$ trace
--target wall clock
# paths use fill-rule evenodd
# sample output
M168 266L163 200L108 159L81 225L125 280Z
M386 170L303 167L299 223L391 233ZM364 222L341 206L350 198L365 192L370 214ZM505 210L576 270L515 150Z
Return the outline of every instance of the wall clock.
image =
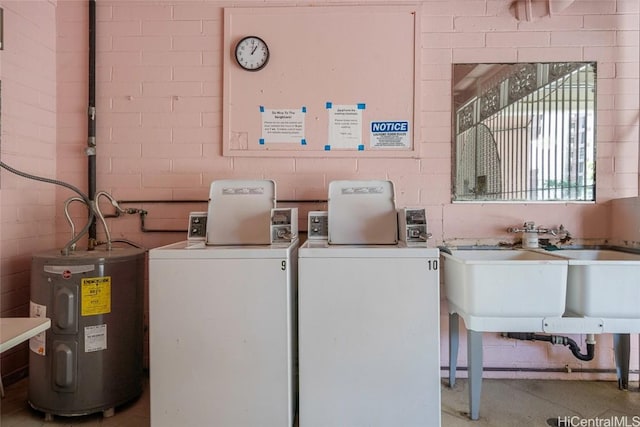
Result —
M265 41L256 36L248 36L241 39L237 44L235 50L235 58L239 66L248 71L257 71L265 67L269 59L269 49Z

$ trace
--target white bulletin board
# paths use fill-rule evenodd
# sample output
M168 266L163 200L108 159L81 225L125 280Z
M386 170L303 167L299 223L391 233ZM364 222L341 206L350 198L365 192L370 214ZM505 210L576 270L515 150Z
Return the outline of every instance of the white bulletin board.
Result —
M397 5L393 6L326 6L224 8L224 26L223 154L227 156L332 156L415 157L419 131L417 87L419 83L419 12L416 5ZM258 36L268 44L270 55L267 65L259 71L244 71L235 61L235 47L239 40L248 35Z

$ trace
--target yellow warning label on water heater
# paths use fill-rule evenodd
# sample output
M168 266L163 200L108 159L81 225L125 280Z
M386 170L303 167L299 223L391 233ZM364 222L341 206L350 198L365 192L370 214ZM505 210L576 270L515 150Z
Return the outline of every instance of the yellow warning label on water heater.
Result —
M87 316L110 313L111 309L111 279L110 275L105 277L85 278L81 279L81 316Z

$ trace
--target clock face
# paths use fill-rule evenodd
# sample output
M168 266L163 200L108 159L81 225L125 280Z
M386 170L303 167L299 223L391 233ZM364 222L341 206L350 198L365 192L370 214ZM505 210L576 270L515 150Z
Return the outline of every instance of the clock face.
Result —
M256 36L247 36L240 40L236 46L235 53L235 57L237 62L243 69L251 71L257 71L263 68L267 64L269 57L269 50L267 44L260 38Z

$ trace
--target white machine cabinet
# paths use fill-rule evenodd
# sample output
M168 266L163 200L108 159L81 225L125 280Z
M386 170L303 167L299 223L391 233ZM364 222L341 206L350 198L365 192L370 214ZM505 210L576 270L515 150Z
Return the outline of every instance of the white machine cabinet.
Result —
M299 330L300 398L299 420L301 427L338 427L439 426L441 418L440 396L439 249L422 247L406 247L402 242L396 245L331 245L324 241L307 241L299 249Z
M193 250L186 241L149 251L150 339L150 398L152 427L254 426L292 427L294 419L297 380L294 369L296 350L296 297L298 240L286 245L214 246L197 245Z

